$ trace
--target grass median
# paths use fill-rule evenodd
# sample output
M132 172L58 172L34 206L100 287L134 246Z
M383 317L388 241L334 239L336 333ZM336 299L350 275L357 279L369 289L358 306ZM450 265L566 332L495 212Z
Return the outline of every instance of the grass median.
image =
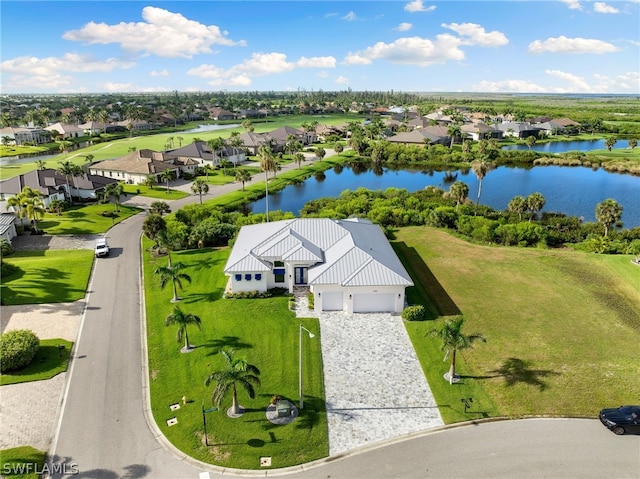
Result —
M439 311L437 320L406 325L444 418L448 422L492 416L517 417L531 415L569 416L595 416L602 407L635 402L640 395L640 377L638 373L637 340L640 327L640 293L637 279L639 268L631 263L631 256L602 256L566 250L542 250L496 247L471 244L453 237L441 230L421 227L399 229L395 246L404 257L413 252L421 263L410 265L415 269L427 270L422 285ZM464 379L451 387L441 376L448 369L437 339L425 337L426 331L441 324L444 318L461 312L467 318L466 333L482 333L488 341L458 355L458 373ZM465 414L461 398L474 397L471 409Z
M296 404L298 397L298 336L300 323L319 336L318 319L297 319L287 307L287 296L260 299L222 299L227 279L222 271L229 249L202 249L171 254L174 262L183 262L192 281L178 294L184 299L178 304L169 302L172 296L170 286L164 291L159 289L155 268L167 265L167 257L153 258L148 252L151 243L144 241L144 267L151 399L153 415L162 432L176 447L194 458L220 466L247 469L260 469L260 457L271 457L273 469L309 462L328 455L328 436L324 397L320 341L306 342L304 350L304 380L305 408L291 424L273 425L266 417L266 409L272 397L278 395ZM219 411L206 414L207 434L209 446L205 446L202 408L210 408L214 384L205 387L204 378L224 365L220 352L221 347L234 348L235 355L260 368L261 385L252 400L239 385L237 398L246 411L240 418L229 418L226 413L231 404L231 395L222 403ZM176 326L165 327L164 322L175 306L202 319L202 330L189 326L189 342L197 347L190 353L180 353L181 344L176 339ZM170 427L166 422L175 417L178 423ZM169 408L174 403L181 407L174 411Z

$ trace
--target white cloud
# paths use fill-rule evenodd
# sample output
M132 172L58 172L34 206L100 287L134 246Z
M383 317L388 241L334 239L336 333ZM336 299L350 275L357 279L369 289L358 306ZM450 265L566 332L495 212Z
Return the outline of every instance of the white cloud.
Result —
M372 63L371 59L365 57L358 53L352 53L350 52L345 58L342 63L346 65L368 65Z
M614 45L597 39L573 38L568 38L564 36L552 37L543 41L536 40L528 45L529 53L538 54L546 52L557 53L572 53L576 54L587 53L595 54L610 53L618 51L618 48Z
M441 26L452 30L457 33L464 39L462 43L464 45L497 46L505 45L509 42L505 35L502 32L494 31L487 33L484 28L480 25L472 23L464 23L460 24L456 23L446 24L442 23Z
M561 2L565 3L571 9L582 10L582 6L579 1L580 0L561 0Z
M332 56L307 58L303 56L296 62L296 66L302 68L334 68L336 65L336 59Z
M169 73L167 69L164 69L159 71L153 70L150 72L150 76L155 77L168 77L169 75Z
M403 32L411 30L413 27L414 26L410 23L406 22L401 22L396 28L397 31Z
M49 57L43 58L33 57L18 57L14 59L3 61L0 65L0 70L7 73L24 74L30 74L45 77L48 75L54 75L59 72L66 73L72 72L76 73L109 72L117 68L124 69L130 68L135 64L132 62L125 62L111 58L104 60L94 60L87 56L74 53L67 53L60 57Z
M123 49L130 51L156 55L160 57L171 58L180 57L191 58L194 54L211 53L211 45L216 44L229 46L240 45L245 45L244 41L235 42L227 38L227 32L222 32L218 26L212 25L208 26L186 18L183 15L155 7L148 6L143 8L142 15L144 22L133 22L110 25L103 23L89 22L80 29L68 31L63 35L64 39L68 40L85 42L89 44L120 44Z
M349 81L347 77L341 76L340 76L336 78L335 83L338 84L345 85L343 84L348 84Z
M546 89L528 80L504 80L496 82L486 81L482 81L471 86L471 91L478 92L501 92L524 93L539 93L546 92Z
M103 86L106 91L111 92L123 92L140 91L135 88L133 84L129 83L124 83L106 82Z
M415 36L400 38L391 43L378 42L374 45L354 54L350 54L345 60L345 64L365 64L374 60L383 59L393 63L425 66L444 63L449 60L463 60L465 56L463 51L458 48L461 40L449 34L443 34L437 36L435 41Z
M427 7L424 5L422 0L413 0L405 5L404 10L410 12L430 12L435 10L436 6L432 5Z
M595 2L594 5L594 12L598 13L609 14L616 14L620 11L616 8L603 2Z
M351 11L350 12L345 15L346 16L340 17L344 20L349 21L355 21L357 18L355 12Z
M594 90L590 84L582 77L566 72L558 70L551 70L549 69L544 72L553 77L558 78L566 82L570 85L568 89L569 92L588 93L593 93L598 91Z

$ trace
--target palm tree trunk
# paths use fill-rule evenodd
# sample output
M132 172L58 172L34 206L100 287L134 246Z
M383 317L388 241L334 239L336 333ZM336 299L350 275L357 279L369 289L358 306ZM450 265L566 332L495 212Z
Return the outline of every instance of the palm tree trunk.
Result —
M187 350L190 348L188 336L187 329L186 325L185 324L184 328L185 344L184 349Z
M237 414L236 415L240 414L240 411L237 396L237 392L235 384L235 382L232 387L233 389L233 395L232 410L233 414Z
M173 300L174 302L178 302L179 300L179 298L177 294L177 287L175 281L173 283Z
M453 349L452 356L449 373L450 381L452 381L455 377L455 373L456 353L456 349Z

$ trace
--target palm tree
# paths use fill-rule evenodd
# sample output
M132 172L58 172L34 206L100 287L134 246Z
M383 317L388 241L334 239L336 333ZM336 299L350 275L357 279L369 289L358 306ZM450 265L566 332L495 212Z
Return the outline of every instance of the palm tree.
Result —
M450 149L452 149L456 138L460 136L461 134L461 129L459 125L455 123L452 123L448 128L447 133L450 137L451 138L450 143Z
M242 190L245 191L245 184L246 182L251 180L251 175L249 171L245 169L237 169L235 177L236 181L240 181L242 184Z
M192 192L199 195L199 199L201 205L202 203L202 195L207 193L209 190L209 186L206 181L199 178L199 179L194 180L191 187Z
M36 165L38 170L42 170L46 169L46 162L43 160L40 159L35 161Z
M56 199L56 200L51 201L49 205L49 209L57 214L57 216L61 216L64 209L65 202L61 200Z
M294 159L298 166L298 168L301 168L301 164L304 160L305 162L305 157L303 153L299 152L295 153Z
M182 272L186 267L183 263L179 262L172 265L173 266L160 267L156 269L155 273L159 275L160 279L160 286L162 290L165 287L167 283L171 282L173 289L173 297L171 302L177 302L181 300L177 294L177 288L183 289L182 281L191 282L191 278L187 273Z
M160 177L162 181L166 182L166 192L169 193L169 182L173 180L175 175L173 171L168 169L163 171Z
M314 152L317 158L318 158L321 160L326 156L326 152L325 149L319 146L320 147L315 148Z
M184 337L184 346L180 351L184 353L191 352L194 348L189 342L187 327L190 324L194 324L201 330L201 318L191 313L183 313L178 306L175 306L173 312L165 318L165 326L178 325L178 329L176 338L178 343L182 342L182 338Z
M61 162L63 161L58 162L60 166L56 170L59 174L64 175L66 180L67 192L71 201L72 199L69 178L72 177L81 176L83 173L82 168L68 160Z
M39 193L36 195L30 196L26 196L23 203L25 208L27 218L32 222L34 231L35 233L39 233L37 226L39 220L43 218L45 213L45 208L44 203Z
M254 128L251 121L252 120L246 119L242 121L241 125L247 132L254 131Z
M538 192L536 192L529 195L526 200L527 207L531 213L529 220L530 222L533 217L537 215L537 212L541 210L545 206L546 200L542 194Z
M166 231L167 228L165 219L159 214L154 212L150 212L150 213L144 220L142 229L144 234L151 240L155 242L157 247L159 244L159 236L162 231Z
M216 137L206 142L211 149L213 153L214 159L213 157L214 164L217 156L221 164L222 160L222 154L218 155L218 151L222 151L225 146L225 142L223 138L219 137Z
M260 164L261 168L265 173L265 181L266 197L265 195L266 207L265 211L266 213L266 221L269 222L268 195L268 171L275 171L277 167L277 164L273 155L271 148L267 146L261 146L258 151L258 155L260 159Z
M628 142L628 147L633 150L634 149L637 147L637 140L635 139L629 139Z
M614 137L608 137L605 143L606 148L607 146L608 152L609 150L610 152L617 142L616 138Z
M119 212L119 207L120 197L124 195L124 188L123 183L120 182L108 184L105 188L105 196L108 198L114 198L114 212Z
M479 182L475 211L477 211L481 194L482 184L483 180L489 172L494 168L494 164L481 159L479 160L475 160L471 163L471 167Z
M528 136L525 141L527 146L528 146L529 151L536 143L536 141L537 141L535 136L531 135L532 136Z
M149 175L144 181L142 184L148 188L151 189L157 184L157 179L155 175Z
M463 181L457 181L450 185L449 194L452 198L456 200L456 210L458 212L459 204L463 202L467 199L469 190L468 186Z
M212 393L212 403L219 407L222 401L229 392L232 391L232 402L231 413L235 416L241 415L243 411L238 403L236 383L244 388L250 398L255 398L255 387L260 387L260 370L254 365L248 364L246 360L238 358L234 358L232 349L223 348L220 352L224 359L225 365L223 369L211 373L205 380L205 385L208 386L213 382L217 383Z
M608 232L611 226L618 222L622 218L623 207L613 199L609 198L597 204L595 212L597 222L603 225L605 231L603 236L608 237Z
M155 201L151 203L149 210L150 213L155 214L153 213L160 215L171 213L171 209L167 202L161 201Z
M522 219L522 214L526 211L527 207L527 200L522 196L518 195L514 197L511 200L508 205L508 210L511 212L517 213L519 217L519 221L523 220Z
M445 360L451 354L450 370L443 376L452 384L457 378L455 373L456 359L456 352L471 348L473 343L478 340L486 343L486 339L481 335L477 333L469 335L463 334L462 330L465 320L462 316L447 319L441 328L434 328L427 332L428 336L438 337L441 341L441 349L446 351Z

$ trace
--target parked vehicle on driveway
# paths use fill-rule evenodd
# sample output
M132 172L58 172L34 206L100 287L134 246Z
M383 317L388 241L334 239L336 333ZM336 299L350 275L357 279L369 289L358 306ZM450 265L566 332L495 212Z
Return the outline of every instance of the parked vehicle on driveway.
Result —
M605 409L601 410L599 416L601 422L609 429L617 435L622 435L626 433L640 433L640 406L620 406L622 407Z
M105 238L99 238L96 242L95 246L94 251L96 257L104 257L109 255L109 247L107 243L107 239Z

